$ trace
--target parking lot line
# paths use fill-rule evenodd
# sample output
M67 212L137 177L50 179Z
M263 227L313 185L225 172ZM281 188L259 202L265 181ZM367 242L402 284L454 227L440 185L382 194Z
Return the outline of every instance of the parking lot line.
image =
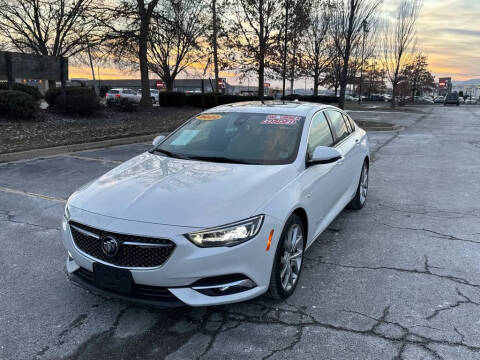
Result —
M66 199L63 199L45 195L28 192L20 190L13 189L1 186L0 187L0 191L27 196L31 197L44 199L62 203L66 203Z
M64 155L69 157L74 158L85 160L89 160L94 161L111 163L118 164L122 163L122 161L112 160L105 159L99 158L94 158L83 156L76 155L70 154L64 154Z

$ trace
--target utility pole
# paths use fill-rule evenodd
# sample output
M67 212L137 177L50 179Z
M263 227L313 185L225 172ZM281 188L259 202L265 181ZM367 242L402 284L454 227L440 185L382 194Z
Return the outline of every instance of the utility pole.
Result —
M98 84L96 84L95 74L92 56L91 53L90 43L89 42L87 38L87 49L89 60L90 65L91 69L92 77L94 89L96 96L98 97L100 93L99 92L99 88Z
M214 66L215 84L215 89L212 90L216 93L220 92L219 91L219 77L218 54L218 42L217 44L218 38L217 40L218 35L217 12L217 7L216 0L212 0L212 18L213 32L212 36L213 48Z
M283 69L282 73L283 79L283 89L282 87L283 100L285 100L286 92L285 94L286 86L286 74L287 52L288 32L288 28L289 6L289 0L286 0L286 4L285 6L286 10L285 15L285 19L284 32L285 30L284 39L283 60Z
M366 35L369 31L368 26L368 22L364 19L362 23L363 29L363 37L362 50L361 69L360 77L359 94L359 104L363 103L362 102L362 95L363 77L364 57L365 47Z

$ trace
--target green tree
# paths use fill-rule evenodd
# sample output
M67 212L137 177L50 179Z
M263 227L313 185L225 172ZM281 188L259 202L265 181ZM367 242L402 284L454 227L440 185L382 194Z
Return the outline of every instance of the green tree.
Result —
M425 91L429 91L433 90L435 86L435 82L434 77L428 68L428 57L420 53L417 53L410 62L406 64L402 71L401 76L408 83L408 87L413 101L415 96L422 95Z

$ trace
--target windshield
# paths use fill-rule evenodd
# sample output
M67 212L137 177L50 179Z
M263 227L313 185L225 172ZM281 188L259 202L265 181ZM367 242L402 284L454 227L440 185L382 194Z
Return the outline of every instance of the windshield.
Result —
M204 113L194 117L160 144L155 151L163 153L169 156L209 161L254 164L284 164L291 163L296 157L305 117L288 115L230 112L221 113Z

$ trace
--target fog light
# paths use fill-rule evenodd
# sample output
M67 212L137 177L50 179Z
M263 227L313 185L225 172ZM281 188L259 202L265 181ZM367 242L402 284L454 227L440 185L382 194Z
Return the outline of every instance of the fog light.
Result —
M235 281L223 284L212 285L198 286L194 286L191 288L205 295L210 296L222 296L234 294L249 290L257 286L252 280L248 279L243 279L241 280Z

